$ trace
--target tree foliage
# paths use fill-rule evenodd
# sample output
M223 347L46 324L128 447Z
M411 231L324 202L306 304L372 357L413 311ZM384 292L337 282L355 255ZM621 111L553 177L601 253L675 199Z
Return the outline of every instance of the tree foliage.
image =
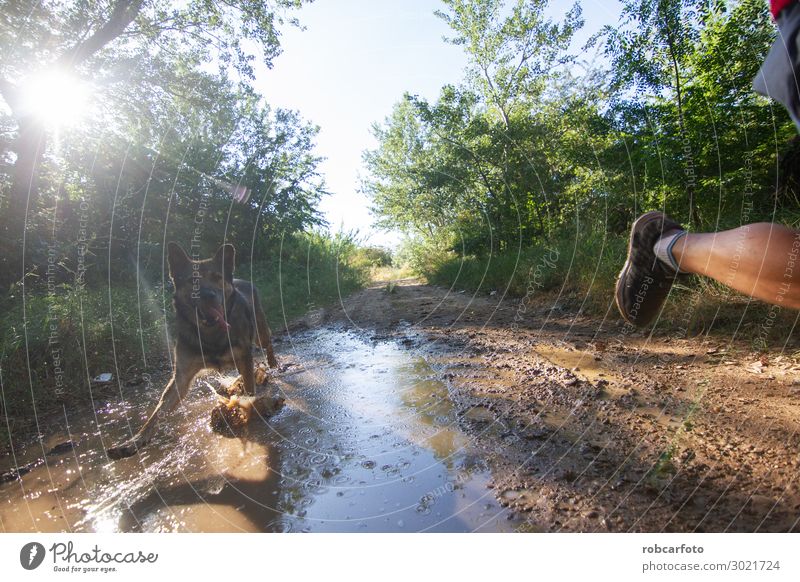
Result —
M137 256L157 256L164 239L182 240L187 245L200 227L204 246L213 247L227 237L257 256L267 245L262 236L273 237L322 223L316 205L325 190L313 149L317 129L303 121L296 112L271 109L252 88L255 61L270 65L280 50L278 25L295 23L288 10L299 6L302 0L271 0L267 2L196 0L176 3L166 0L91 0L76 2L4 1L0 8L0 146L2 196L0 206L0 282L6 287L28 275L40 275L55 247L62 279L75 272L78 263L86 260L89 275L118 276L136 269L108 270L115 261L135 262ZM36 80L55 73L89 89L87 103L80 122L47 125L39 111L31 110L28 97ZM234 203L231 192L237 186L247 187L251 196L242 204Z
M620 26L603 29L592 41L605 56L600 65L579 67L569 49L571 37L581 24L580 10L573 6L558 23L547 20L545 1L449 0L440 15L454 32L449 41L464 47L470 64L460 85L443 87L435 103L405 94L390 117L373 127L379 146L363 155L368 172L363 189L370 194L382 225L401 229L423 242L473 256L545 244L555 233L624 233L638 214L649 209L663 209L695 228L716 229L773 217L779 204L787 217L797 216L797 141L787 113L753 92L750 85L776 34L763 0L625 0Z

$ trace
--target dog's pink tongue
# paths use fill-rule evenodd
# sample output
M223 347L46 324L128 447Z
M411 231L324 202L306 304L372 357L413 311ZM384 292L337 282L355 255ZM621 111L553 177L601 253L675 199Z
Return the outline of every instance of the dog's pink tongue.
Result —
M220 328L226 331L230 330L230 324L226 320L225 314L223 310L216 307L212 307L211 310L217 317L217 323Z

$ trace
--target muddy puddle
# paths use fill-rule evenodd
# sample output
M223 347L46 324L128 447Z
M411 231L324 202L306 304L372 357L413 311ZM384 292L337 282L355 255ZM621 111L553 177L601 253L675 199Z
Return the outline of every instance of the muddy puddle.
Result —
M445 385L429 361L391 340L374 341L349 332L326 329L298 335L280 345L281 361L291 366L275 380L276 388L285 394L286 407L267 422L252 423L243 437L229 438L211 432L208 420L215 399L210 388L201 379L178 409L170 415L153 442L139 456L111 463L103 450L140 426L161 390L160 384L145 390L125 388L123 403L70 412L41 426L42 440L14 448L14 454L0 460L0 470L27 465L30 470L18 480L0 485L0 528L4 531L329 531L512 531L516 525L488 488L490 471L463 431Z
M577 376L591 381L595 381L603 379L610 380L614 377L609 376L608 367L596 356L588 352L542 344L538 344L535 350L538 354L557 366L570 370Z

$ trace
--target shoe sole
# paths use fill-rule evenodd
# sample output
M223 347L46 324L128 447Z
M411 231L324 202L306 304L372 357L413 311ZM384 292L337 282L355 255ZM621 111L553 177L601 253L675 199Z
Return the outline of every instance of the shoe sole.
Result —
M640 216L634 223L631 228L631 233L629 239L628 253L626 261L617 279L615 297L615 301L619 311L625 321L632 325L636 325L635 321L629 319L626 312L621 306L622 296L622 287L621 282L626 278L628 270L631 266L631 257L634 240L634 236L640 229L642 225L656 218L665 219L664 213L657 211L651 211Z

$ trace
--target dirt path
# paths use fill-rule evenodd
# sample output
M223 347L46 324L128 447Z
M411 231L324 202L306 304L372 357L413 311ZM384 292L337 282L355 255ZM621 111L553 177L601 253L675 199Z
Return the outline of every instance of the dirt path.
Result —
M496 296L474 297L406 280L395 285L379 284L348 297L339 307L314 312L274 338L284 371L274 373L274 386L286 399L285 409L233 439L211 431L207 416L217 397L202 378L141 455L114 463L105 456L105 447L125 437L146 418L169 370L152 370L152 385L125 387L90 406L64 409L62 418L44 419L42 439L17 444L12 454L0 456L0 476L24 467L17 478L0 482L0 531L799 531L800 520L800 363L782 353L754 354L746 344L725 344L723 340L650 337L610 322L576 316L547 302L529 305Z
M349 297L340 307L312 313L291 331L331 324L359 328L379 339L392 337L427 356L447 383L461 423L487 457L493 476L490 486L499 502L523 520L520 530L539 531L800 531L800 362L785 354L755 355L746 344L727 344L722 340L649 337L611 322L579 317L547 304L528 305L522 314L520 300L455 293L405 279L395 285L379 284Z

